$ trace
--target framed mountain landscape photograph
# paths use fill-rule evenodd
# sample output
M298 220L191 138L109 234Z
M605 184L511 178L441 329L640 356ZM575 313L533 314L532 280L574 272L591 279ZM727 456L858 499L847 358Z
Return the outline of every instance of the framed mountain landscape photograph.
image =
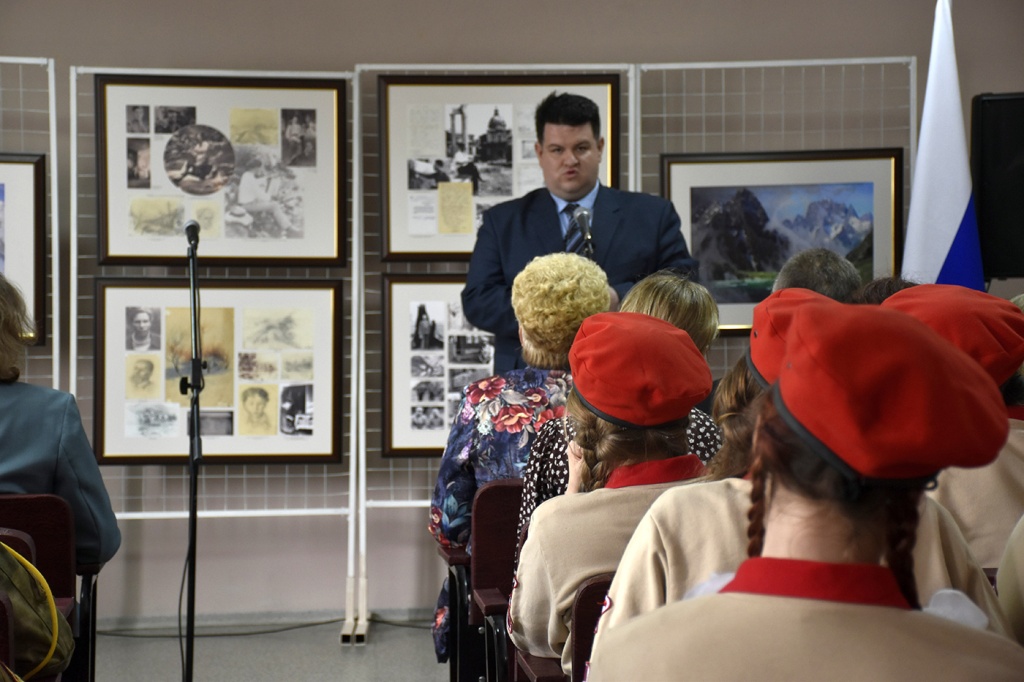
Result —
M788 258L801 251L816 247L828 248L850 260L857 267L864 282L898 272L902 243L902 187L903 149L896 148L726 154L666 154L661 157L662 192L683 218L683 232L692 255L699 263L699 280L718 301L722 332L743 333L750 328L754 306L770 294L775 277Z

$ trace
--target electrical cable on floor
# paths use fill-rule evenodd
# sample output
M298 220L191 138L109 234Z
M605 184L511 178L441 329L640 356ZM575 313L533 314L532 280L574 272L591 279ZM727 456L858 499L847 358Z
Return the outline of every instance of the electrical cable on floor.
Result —
M287 625L271 628L241 632L205 633L196 633L195 638L238 637L273 634L344 622L344 617L332 619ZM97 630L97 635L110 637L166 639L180 639L180 633L147 633L142 630L126 630L111 629L107 630ZM370 622L397 627L429 630L431 626L430 621L405 621L385 619L375 615L371 615Z

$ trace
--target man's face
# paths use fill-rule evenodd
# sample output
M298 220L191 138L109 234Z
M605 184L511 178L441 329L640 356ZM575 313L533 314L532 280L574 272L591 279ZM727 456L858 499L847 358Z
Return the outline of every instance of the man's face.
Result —
M145 312L137 312L133 318L132 323L133 328L136 334L141 336L149 332L151 325L150 315Z
M544 138L535 144L535 148L546 186L551 193L566 201L576 201L588 194L597 183L604 144L603 138L595 139L592 127L588 124L573 126L547 123L544 127Z
M137 361L134 365L133 371L134 377L137 383L144 383L148 382L151 376L153 369L147 362L141 361Z

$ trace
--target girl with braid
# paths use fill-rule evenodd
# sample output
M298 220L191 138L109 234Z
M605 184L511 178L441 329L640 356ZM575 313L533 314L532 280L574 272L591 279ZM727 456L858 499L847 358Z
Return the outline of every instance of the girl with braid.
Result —
M1024 649L1009 639L984 631L985 615L962 593L946 589L923 610L915 579L913 556L921 497L945 466L978 467L994 460L1009 430L999 389L977 363L910 316L869 306L805 306L795 313L788 329L782 366L758 413L752 455L747 558L732 575L714 577L687 599L650 612L610 630L594 645L589 681L634 679L897 680L920 679L1009 681L1019 679L1024 666Z
M538 657L561 658L564 673L572 675L571 609L578 587L589 578L615 570L623 550L640 518L660 493L704 475L704 467L698 455L691 453L686 434L691 409L711 392L712 378L706 361L688 333L663 320L637 313L620 312L594 315L582 323L569 354L574 386L567 400L567 410L576 428L568 451L570 466L567 493L545 501L534 512L522 550L510 601L508 630L515 646Z

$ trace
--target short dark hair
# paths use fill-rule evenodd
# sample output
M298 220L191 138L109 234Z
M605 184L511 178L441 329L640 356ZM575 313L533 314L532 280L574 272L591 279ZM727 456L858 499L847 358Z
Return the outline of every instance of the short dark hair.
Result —
M799 252L789 258L778 273L772 290L777 291L788 288L805 288L843 303L849 303L854 293L862 286L860 274L852 262L827 248L817 247Z
M580 126L589 123L592 128L595 139L600 139L600 115L598 106L591 100L583 96L567 93L558 94L553 90L536 108L535 117L537 140L543 142L543 132L546 124Z

